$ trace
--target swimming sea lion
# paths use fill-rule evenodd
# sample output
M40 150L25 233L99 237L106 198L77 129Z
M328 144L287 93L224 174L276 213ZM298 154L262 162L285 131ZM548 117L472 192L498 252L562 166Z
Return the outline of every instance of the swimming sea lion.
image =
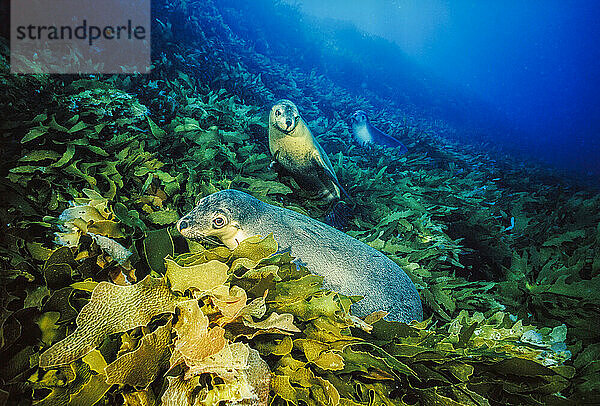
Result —
M413 283L404 271L394 262L380 252L334 228L297 212L267 204L243 192L228 189L204 197L193 210L178 221L177 228L184 237L199 240L209 237L216 237L232 250L243 240L254 235L266 236L272 232L282 251L290 250L290 254L314 272L323 276L328 288L346 295L361 295L365 298L352 306L354 315L364 316L381 309L389 313L387 317L391 320L407 322L414 320L422 321L422 307L419 295Z
M326 201L340 200L340 191L350 198L341 185L325 152L311 133L294 103L288 100L279 100L271 109L269 117L268 135L270 151L276 161L289 171L299 184L308 191L317 195L317 197Z
M393 148L399 147L403 154L408 152L408 149L398 140L374 127L370 122L366 113L362 110L357 110L351 117L353 138L361 145L373 143Z

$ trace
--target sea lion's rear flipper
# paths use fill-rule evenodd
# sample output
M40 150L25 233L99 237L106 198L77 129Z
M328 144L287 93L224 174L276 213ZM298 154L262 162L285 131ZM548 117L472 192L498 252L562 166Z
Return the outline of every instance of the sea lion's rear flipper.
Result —
M325 215L324 222L329 225L339 230L343 231L347 228L350 218L353 213L351 208L346 203L342 201L337 201Z
M408 149L402 142L391 136L385 133L374 127L373 126L371 132L374 138L374 142L377 144L392 148L399 148L399 152L403 155L408 153Z
M313 157L319 166L322 167L325 173L348 199L351 203L353 200L350 196L341 185L326 154L319 144L315 144L317 149L313 153Z

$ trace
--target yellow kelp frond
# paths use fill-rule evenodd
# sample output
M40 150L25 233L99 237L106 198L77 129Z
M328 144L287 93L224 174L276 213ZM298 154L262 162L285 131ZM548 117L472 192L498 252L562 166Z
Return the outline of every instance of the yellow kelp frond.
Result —
M253 389L248 381L245 372L231 378L231 381L223 384L213 382L212 389L208 390L205 389L205 393L200 401L200 404L205 405L217 405L221 402L227 402L228 404L240 402L246 400L255 400L257 397L252 390Z
M196 401L196 395L194 395L195 390L199 385L199 377L194 377L186 381L182 376L171 377L173 376L166 377L168 382L168 386L161 398L162 406L190 406L199 405Z
M40 380L34 386L35 389L47 389L51 391L47 396L40 400L33 403L34 405L51 406L62 406L70 403L70 397L81 391L85 384L89 382L92 377L91 371L88 365L80 360L75 363L67 366L58 371L54 370L46 372Z
M339 354L339 350L335 352L329 350L330 346L319 341L303 339L298 339L294 341L294 345L303 351L308 361L325 370L340 370L344 369L344 364L343 357ZM344 344L349 346L349 343Z
M301 302L320 291L321 291L324 277L315 275L308 275L298 279L284 282L277 284L273 301L278 306L294 306L296 303Z
M247 238L241 242L232 252L232 259L242 258L246 258L257 262L267 258L276 253L278 249L278 245L274 238L273 234L269 234L267 237L255 236Z
M239 342L230 344L226 343L224 347L216 353L201 360L200 359L190 360L189 369L186 376L198 375L204 373L214 373L229 383L240 371L247 368L250 348L247 344Z
M183 293L189 289L205 292L223 284L228 278L228 273L229 267L225 264L216 260L212 260L208 262L189 266L181 266L172 259L166 258L166 276L170 283L173 290Z
M227 346L215 356L208 358L203 362L190 369L188 374L184 377L167 377L168 387L161 399L164 405L215 405L222 401L237 403L257 405L267 405L270 383L270 372L268 366L255 350L250 349L245 343L235 343ZM220 379L211 379L210 386L200 383L199 375L206 372L217 374Z
M299 332L301 331L293 323L295 317L291 314L279 314L273 311L268 318L262 321L255 322L246 320L243 321L245 326L261 330L265 330L272 333L279 332L277 333L289 334Z
M103 372L106 365L104 358L99 351L94 350L80 360L56 370L51 370L44 373L39 379L31 377L35 384L35 389L46 389L52 391L48 395L38 401L34 402L35 405L51 405L61 406L67 404L81 406L92 406L102 399L112 385L105 382L105 376Z
M179 319L174 326L177 337L174 342L175 346L174 352L171 361L171 366L175 365L183 359L188 364L202 360L221 351L227 342L224 336L225 330L218 326L208 329L209 321L200 308L196 299L184 301L177 306L179 315Z
M218 321L221 326L230 322L241 315L242 310L247 307L247 294L243 289L237 286L233 286L230 288L224 285L214 289L211 293L211 300L215 307L219 310L223 317Z
M304 300L294 301L290 303L283 303L278 307L278 310L292 313L297 315L302 320L311 320L319 317L325 314L335 320L337 314L338 315L343 318L346 312L342 307L340 302L337 298L338 294L333 292L314 294L309 300Z
M154 316L164 313L173 313L178 299L169 289L165 279L159 279L148 276L137 284L128 286L120 286L105 282L99 283L92 293L91 301L83 307L76 320L77 328L71 335L54 345L40 356L40 366L46 368L68 364L80 358L98 346L104 338L111 334L127 331L136 327L146 326Z
M92 372L90 379L83 386L80 390L70 396L70 404L75 405L88 406L92 406L99 402L110 388L112 384L106 382L106 377L104 373L104 369L106 366L106 362L100 351L94 350L81 359L82 361L87 364Z
M226 401L229 403L241 402L241 404L248 404L258 406L267 405L270 386L270 380L271 376L269 368L267 364L260 356L257 350L250 349L248 354L246 367L233 377L231 381L223 384L217 383L213 380L213 388L207 392L201 404L210 405L219 404L220 401Z
M153 332L142 337L141 341L138 348L121 356L105 368L106 378L106 382L110 384L127 384L136 387L147 387L157 376L159 371L165 366L171 354L170 348L172 327L170 320L167 324L159 327Z
M308 275L298 279L277 284L275 294L272 300L272 304L273 308L279 311L292 313L302 320L306 321L315 319L321 316L325 316L334 320L338 317L345 320L347 317L347 311L344 307L342 298L336 293L322 291L322 284L323 278L315 275Z

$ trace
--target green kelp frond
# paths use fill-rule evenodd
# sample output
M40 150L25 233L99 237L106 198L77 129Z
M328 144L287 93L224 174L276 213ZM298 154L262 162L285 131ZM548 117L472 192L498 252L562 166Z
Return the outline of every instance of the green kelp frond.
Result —
M106 85L99 88L94 88L82 91L68 98L67 101L73 111L86 111L88 115L94 115L96 120L107 118L118 120L134 120L136 121L143 120L148 112L148 108L127 93ZM75 89L85 89L98 86L98 82L93 81L79 80L72 83L71 87ZM73 132L81 130L86 127L82 122L77 127L73 127L68 131Z

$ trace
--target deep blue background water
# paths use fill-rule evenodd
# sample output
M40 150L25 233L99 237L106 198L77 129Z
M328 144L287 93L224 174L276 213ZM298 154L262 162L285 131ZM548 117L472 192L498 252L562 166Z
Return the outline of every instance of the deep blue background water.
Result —
M600 1L527 1L460 1L421 0L409 1L290 0L285 3L297 4L303 12L316 18L304 26L305 30L331 32L331 20L343 21L372 36L379 36L395 44L399 56L414 65L413 74L416 84L390 83L401 88L415 87L411 94L423 94L415 89L422 85L431 91L426 96L437 113L485 126L492 123L495 130L489 133L496 144L510 150L522 151L524 155L582 175L600 176L600 48ZM377 50L355 49L357 41L340 41L337 29L337 39L333 45L324 34L322 43L314 43L315 47L346 47L348 53L365 53L391 69L406 70L390 53L377 55ZM362 72L354 76L357 86L365 85ZM448 88L453 89L454 97L448 97ZM445 96L436 98L436 88ZM349 38L354 34L347 29Z

